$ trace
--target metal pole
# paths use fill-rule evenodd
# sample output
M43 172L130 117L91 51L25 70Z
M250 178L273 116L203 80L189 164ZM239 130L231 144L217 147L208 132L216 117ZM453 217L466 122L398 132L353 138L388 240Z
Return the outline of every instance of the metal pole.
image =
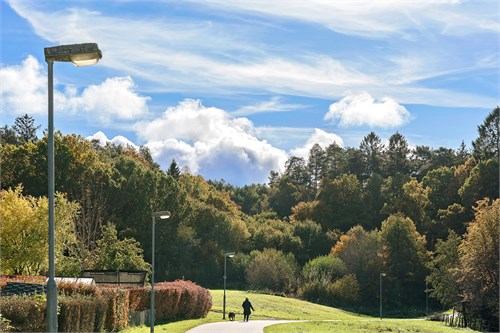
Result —
M55 252L54 248L55 244L54 199L55 184L54 177L54 128L53 124L54 120L53 112L53 60L47 60L48 68L48 220L49 264L49 278L47 284L47 332L57 332L58 327L57 310L57 286L55 280Z
M150 333L154 333L155 311L154 290L155 260L155 217L153 214L152 219L152 265L151 286L151 295L150 316Z
M227 256L225 253L224 258L224 274L223 278L224 282L224 288L223 305L223 318L221 319L225 319L226 305L226 278L227 280L226 271L226 266Z
M380 320L382 320L382 292L383 288L382 287L382 280L383 274L380 274L380 283L379 281L380 289Z
M428 284L427 280L425 286L426 302L426 316L428 316Z

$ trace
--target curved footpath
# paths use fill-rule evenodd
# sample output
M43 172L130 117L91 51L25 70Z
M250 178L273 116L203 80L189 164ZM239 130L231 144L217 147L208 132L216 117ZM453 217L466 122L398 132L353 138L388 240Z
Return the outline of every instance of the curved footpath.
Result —
M219 322L204 324L194 328L185 333L263 333L263 328L269 326L276 324L295 322L298 322L302 320L251 320L247 322L241 321L235 321Z

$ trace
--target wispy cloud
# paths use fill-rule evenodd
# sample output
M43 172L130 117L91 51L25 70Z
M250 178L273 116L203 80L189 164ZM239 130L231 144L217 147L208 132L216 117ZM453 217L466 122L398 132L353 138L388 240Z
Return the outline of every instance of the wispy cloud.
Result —
M325 120L338 121L340 126L345 127L367 125L365 126L387 128L400 126L411 120L412 116L408 110L403 106L398 104L393 98L385 97L380 100L376 100L367 93L353 95L349 95L343 98L339 101L330 105L329 110L324 117Z
M432 78L445 72L450 73L459 68L479 66L476 60L456 61L453 48L447 54L442 51L439 35L453 32L460 21L457 17L466 16L468 23L482 19L483 24L470 29L478 31L494 31L497 25L488 13L480 16L475 9L467 13L457 1L443 1L436 2L427 1L370 2L324 1L305 2L297 1L275 1L259 2L258 6L252 1L199 1L220 8L287 17L293 20L318 22L342 33L383 38L397 34L396 40L401 40L410 28L416 30L424 23L428 24L424 34L431 28L431 37L420 40L413 49L393 47L385 56L373 50L373 62L355 61L345 57L341 59L317 50L288 50L286 43L275 45L262 42L260 38L250 33L251 27L233 22L157 18L146 20L139 16L118 19L111 14L76 7L54 11L30 2L10 1L11 6L31 24L38 35L54 43L71 43L82 40L97 41L105 54L100 64L142 80L140 89L158 92L179 92L219 94L249 93L294 95L334 100L344 96L346 92L360 93L366 91L378 98L389 95L405 104L425 104L443 106L485 107L497 103L494 98L477 94L422 85L419 80ZM424 47L429 56L416 63L407 56ZM257 104L254 109L238 110L243 114L260 111ZM455 14L453 21L445 21L450 10ZM433 41L431 47L423 42ZM495 56L487 53L484 58Z
M283 103L283 98L279 96L274 96L270 100L251 105L246 105L231 113L232 116L246 116L255 114L260 113L268 113L281 112L294 111L300 109L308 107L303 105L297 104L291 104Z
M444 33L457 34L470 34L476 31L482 31L500 32L500 24L497 19L498 11L497 4L493 1L479 1L480 5L474 4L464 4L458 0L444 0L410 1L403 0L385 1L368 1L364 0L342 1L319 0L309 1L262 1L257 4L253 0L237 0L233 1L217 0L192 0L195 2L213 6L230 11L241 11L258 15L275 16L319 24L339 33L374 38L384 38L390 35L405 35L410 38L409 30L421 30L423 26L435 26Z

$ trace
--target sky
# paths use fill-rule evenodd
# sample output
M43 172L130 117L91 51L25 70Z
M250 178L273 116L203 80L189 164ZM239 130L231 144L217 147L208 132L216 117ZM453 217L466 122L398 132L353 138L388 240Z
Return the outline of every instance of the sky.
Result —
M477 127L500 102L500 2L495 0L348 1L332 0L143 0L1 0L0 126L13 125L16 117L29 114L42 129L47 128L47 65L44 58L44 46L96 42L104 55L97 65L84 67L58 62L54 65L55 95L55 128L66 134L75 133L90 139L149 148L154 159L165 171L173 159L192 173L238 185L267 182L270 170L282 171L289 156L306 157L314 142L326 147L334 142L344 147L358 147L364 136L373 130L386 144L391 134L402 133L411 147L422 145L457 149L463 141L469 147L477 135Z

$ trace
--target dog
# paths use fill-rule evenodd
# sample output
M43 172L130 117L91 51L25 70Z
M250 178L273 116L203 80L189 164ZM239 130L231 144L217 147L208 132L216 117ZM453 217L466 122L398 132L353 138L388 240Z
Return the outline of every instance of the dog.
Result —
M234 321L235 319L235 313L233 312L229 312L228 315L230 321Z

